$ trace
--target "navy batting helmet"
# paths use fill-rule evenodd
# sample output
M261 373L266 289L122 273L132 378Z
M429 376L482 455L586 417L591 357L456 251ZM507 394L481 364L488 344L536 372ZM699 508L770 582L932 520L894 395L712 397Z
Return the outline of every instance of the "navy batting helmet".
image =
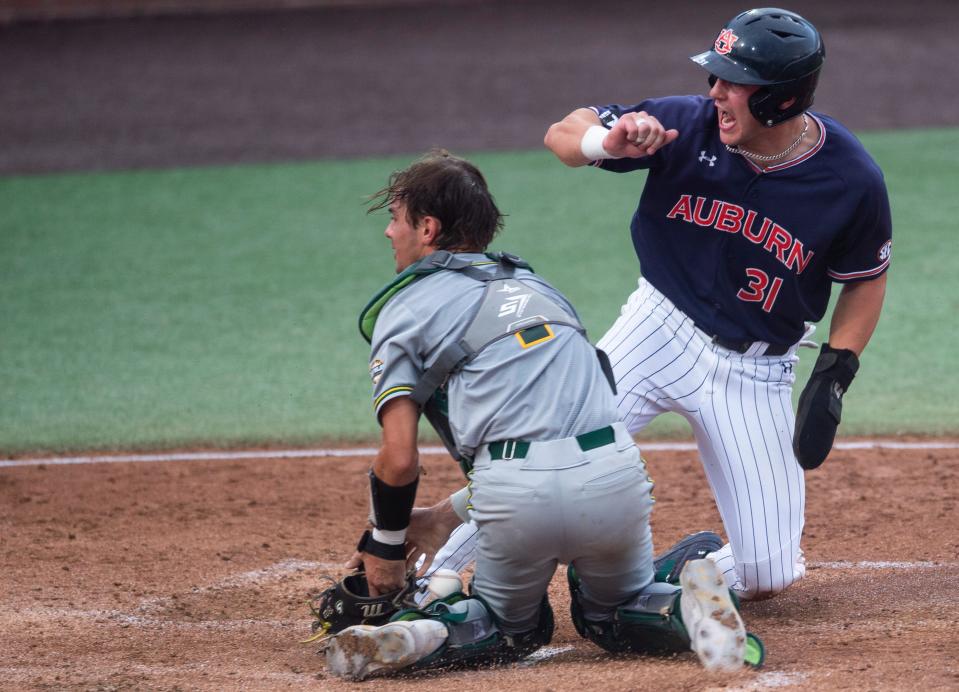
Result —
M820 34L811 23L793 12L774 8L760 8L741 13L726 24L716 39L712 49L690 58L710 72L710 85L718 78L732 83L762 86L750 97L749 105L752 115L765 126L770 127L802 113L812 105L820 70L825 57L825 48ZM796 99L784 109L780 106L791 99Z

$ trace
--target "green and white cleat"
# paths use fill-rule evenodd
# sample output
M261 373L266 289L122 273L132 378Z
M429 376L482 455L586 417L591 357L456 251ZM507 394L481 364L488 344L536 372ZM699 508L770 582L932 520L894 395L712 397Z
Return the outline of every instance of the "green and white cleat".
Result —
M380 626L358 625L347 628L333 637L326 648L326 661L329 672L336 676L351 680L362 680L372 675L384 674L406 668L435 651L444 643L448 635L448 631L444 624L438 620L420 619L408 621L391 622Z
M708 559L697 559L687 563L680 576L682 591L680 602L682 619L690 638L690 647L698 656L703 666L709 671L735 671L741 669L745 661L747 651L747 632L723 578L714 562ZM750 658L756 658L755 646L758 642L760 663L762 656L762 646L757 637L750 641Z

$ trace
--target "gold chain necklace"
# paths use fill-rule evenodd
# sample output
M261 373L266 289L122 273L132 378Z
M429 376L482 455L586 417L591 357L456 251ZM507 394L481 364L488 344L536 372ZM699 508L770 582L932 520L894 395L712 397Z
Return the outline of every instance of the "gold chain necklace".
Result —
M808 129L808 121L804 112L802 116L803 122L803 129L799 137L784 150L778 154L768 155L758 154L737 146L724 145L730 153L739 154L761 162L767 162L779 160L785 157L792 151L797 148L807 133Z

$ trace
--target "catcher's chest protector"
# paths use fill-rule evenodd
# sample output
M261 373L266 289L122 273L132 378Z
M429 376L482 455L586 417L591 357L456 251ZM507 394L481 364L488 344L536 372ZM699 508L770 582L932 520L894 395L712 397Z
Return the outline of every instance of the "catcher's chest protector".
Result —
M421 408L452 456L462 464L464 460L456 448L449 425L444 385L450 375L455 374L489 345L504 338L515 335L524 349L550 337L549 324L569 325L585 337L585 330L577 319L554 301L530 285L513 278L516 267L531 269L527 263L518 257L504 253L487 253L491 261L477 264L458 258L446 251L439 251L428 256L406 270L372 299L360 316L360 329L367 341L371 341L376 318L389 299L418 278L438 271L453 270L486 284L485 292L462 338L446 346L417 382L410 396ZM496 273L489 273L476 267L491 264L498 264Z

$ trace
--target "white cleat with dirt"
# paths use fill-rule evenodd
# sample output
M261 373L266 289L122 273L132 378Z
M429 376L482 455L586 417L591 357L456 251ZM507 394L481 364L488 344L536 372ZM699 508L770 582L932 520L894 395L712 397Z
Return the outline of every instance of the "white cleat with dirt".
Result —
M698 656L703 666L710 671L734 671L742 669L746 644L746 633L744 625L721 574L713 561L706 559L697 559L687 563L680 577L680 584L682 588L681 605L682 618L691 641L690 647Z
M449 635L445 625L436 620L421 619L419 620L392 622L381 626L357 625L345 629L330 640L326 649L327 669L334 675L351 680L362 680L369 676L398 670L411 665L439 648Z

